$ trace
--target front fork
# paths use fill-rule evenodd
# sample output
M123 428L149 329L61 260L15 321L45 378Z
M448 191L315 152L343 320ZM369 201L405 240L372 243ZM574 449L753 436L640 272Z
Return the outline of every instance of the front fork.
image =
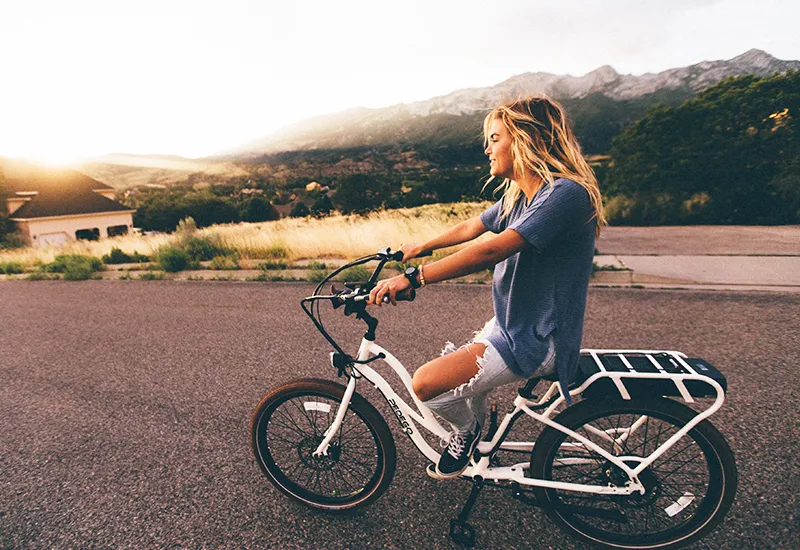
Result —
M351 376L334 420L325 432L325 436L317 448L313 453L313 456L318 457L322 455L327 456L330 443L338 432L342 424L345 415L349 406L350 401L355 390L356 378Z
M324 438L312 455L318 457L322 455L327 456L330 443L338 432L341 426L355 390L357 376L351 371L346 389L333 422L326 430ZM369 346L373 343L365 337L362 341L357 358L360 361L365 361L370 358ZM330 357L333 358L333 353Z

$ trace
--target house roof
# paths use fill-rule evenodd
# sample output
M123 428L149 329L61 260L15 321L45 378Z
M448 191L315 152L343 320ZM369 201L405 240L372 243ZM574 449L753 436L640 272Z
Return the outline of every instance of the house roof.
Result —
M12 219L24 219L71 215L127 211L133 209L101 195L95 191L113 190L113 188L74 170L64 169L51 169L28 163L0 159L0 163L5 174L8 196L13 197L18 193L23 193L32 198L12 214ZM26 194L36 192L35 196Z

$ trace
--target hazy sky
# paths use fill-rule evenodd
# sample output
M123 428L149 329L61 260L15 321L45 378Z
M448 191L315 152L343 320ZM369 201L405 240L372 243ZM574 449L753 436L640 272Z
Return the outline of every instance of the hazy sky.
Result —
M466 87L490 86L519 73L534 71L581 75L607 63L622 73L642 74L714 59L728 59L756 47L782 59L800 59L800 3L795 0L560 0L452 0L337 0L219 0L0 0L0 155L66 160L112 152L177 154L191 157L210 154L270 133L285 124L314 115L359 106L377 107L426 99Z

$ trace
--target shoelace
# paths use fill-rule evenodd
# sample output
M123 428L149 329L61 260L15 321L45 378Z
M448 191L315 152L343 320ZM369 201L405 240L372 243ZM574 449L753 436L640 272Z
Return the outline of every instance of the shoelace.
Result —
M463 453L465 449L467 438L465 434L455 433L451 435L450 441L448 445L447 451L453 458L458 459Z

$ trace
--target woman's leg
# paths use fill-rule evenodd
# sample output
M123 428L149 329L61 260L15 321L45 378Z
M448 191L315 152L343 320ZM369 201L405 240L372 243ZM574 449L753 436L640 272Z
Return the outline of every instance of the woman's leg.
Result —
M441 479L456 477L466 468L481 435L483 411L486 395L495 387L513 382L523 382L523 378L516 375L506 366L499 354L487 340L468 344L421 367L414 375L413 388L418 397L433 411L452 424L453 429L446 449L441 455L435 468L426 470L430 476Z
M525 380L508 369L497 351L486 341L471 343L453 352L433 360L416 371L413 380L413 388L418 398L434 411L452 424L455 432L462 433L474 433L476 422L483 421L485 400L489 392L496 387L514 382L521 382Z

